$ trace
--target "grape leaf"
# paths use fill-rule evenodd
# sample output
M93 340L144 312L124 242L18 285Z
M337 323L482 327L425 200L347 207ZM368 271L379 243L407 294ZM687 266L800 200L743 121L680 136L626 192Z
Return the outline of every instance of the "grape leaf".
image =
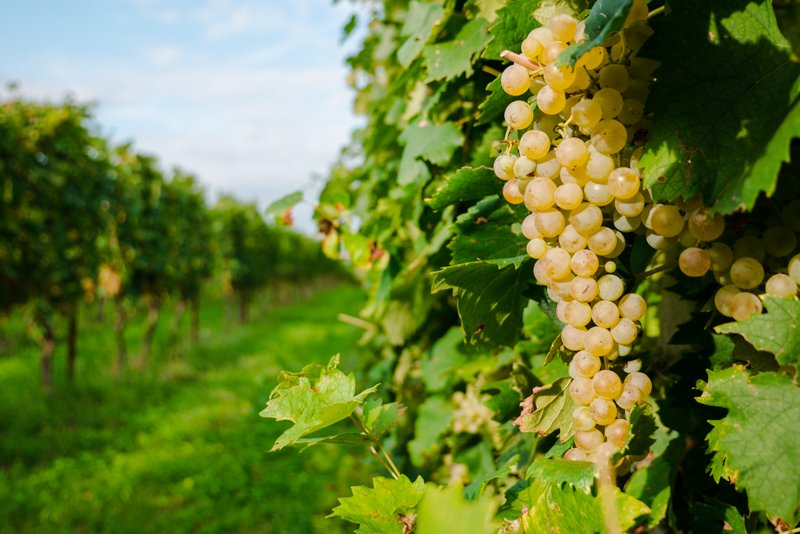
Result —
M295 205L303 200L303 191L297 191L286 195L271 203L265 210L265 214L268 216L280 216L288 209L294 207Z
M651 510L647 524L648 528L653 528L660 523L667 514L672 494L672 490L685 449L685 441L671 436L665 447L655 446L652 451L655 457L644 465L639 467L631 476L625 486L625 492L645 503Z
M444 389L459 377L459 369L466 363L467 359L460 349L464 338L460 329L453 327L443 336L438 339L430 350L430 355L421 361L422 371L422 379L428 392L436 392Z
M628 420L630 425L627 439L624 448L615 454L615 459L619 459L624 456L636 456L647 454L654 441L653 435L656 430L655 418L649 405L641 404L637 404L632 408Z
M388 534L393 533L400 534L407 532L402 521L405 517L411 519L417 505L425 492L424 480L420 476L412 483L405 475L401 475L399 479L389 479L382 477L373 478L373 488L362 486L352 487L352 497L339 498L339 504L328 517L338 517L359 525L357 534Z
M287 446L297 444L302 437L327 427L348 417L358 405L362 403L365 397L376 390L376 385L355 395L355 379L352 374L346 375L337 368L339 361L338 354L332 358L326 367L316 364L307 366L298 373L285 372L281 374L279 383L271 393L265 409L260 412L260 417L273 418L279 421L288 420L295 424L278 437L271 450L275 451Z
M433 293L451 288L457 300L457 306L463 329L467 342L479 339L501 345L513 345L519 335L522 324L522 313L527 302L521 293L530 282L531 276L528 261L524 262L519 269L509 266L502 268L493 263L476 261L447 267L434 273L432 288Z
M669 201L703 192L706 203L724 214L743 206L750 209L761 192L771 193L775 187L780 166L789 157L789 142L800 130L800 105L797 101L797 82L800 66L790 60L791 47L779 31L770 1L718 0L703 2L677 0L670 3L671 11L653 20L654 35L641 54L661 61L647 106L656 118L639 165L644 168L645 187L652 187L656 200Z
M539 5L533 14L534 19L543 25L555 16L564 14L579 18L581 13L588 8L588 0L540 0Z
M734 534L747 534L747 531L744 519L735 507L729 504L714 500L710 500L709 504L696 502L690 504L690 512L692 519L692 532L722 532Z
M632 4L632 0L598 0L592 7L588 16L585 20L585 30L586 40L570 46L560 54L558 60L559 64L567 64L574 65L577 59L587 51L596 46L602 46L608 37L622 28Z
M429 396L419 408L415 424L414 439L408 443L408 451L414 465L422 466L436 454L440 445L440 438L450 426L453 418L453 407L449 400L441 396Z
M407 127L400 136L400 141L405 144L398 173L398 184L405 185L414 182L419 176L418 170L416 166L417 158L422 158L436 165L444 165L449 161L455 150L463 144L463 137L459 128L453 122L447 122L440 124L431 124L426 119Z
M407 68L419 56L426 44L430 40L435 28L440 27L444 23L445 9L439 4L414 0L410 5L400 34L409 38L401 45L397 52L397 58L402 67Z
M396 402L384 404L380 398L366 400L363 405L364 406L363 419L366 427L372 436L378 439L391 429L399 417L405 413L405 407L401 404Z
M539 25L533 17L533 13L539 5L539 0L509 0L504 8L498 10L498 18L489 30L493 37L483 54L484 58L495 60L500 58L500 54L505 50L519 51L522 42L527 36L531 30Z
M713 428L707 437L709 449L713 454L711 473L717 481L723 477L734 483L738 489L746 491L751 511L765 511L771 517L779 517L791 524L795 524L800 516L800 451L796 446L797 422L800 418L800 389L785 375L769 372L752 376L741 366L736 365L728 369L710 372L707 384L699 384L704 392L697 399L700 403L727 409L729 413L723 419L710 421Z
M744 321L727 323L714 328L718 333L729 334L740 334L757 349L773 353L780 365L797 365L800 361L800 306L800 302L795 298L785 298L767 295L764 300L768 313L755 315Z
M564 377L557 380L550 385L534 388L531 407L529 398L523 402L523 413L515 422L522 432L535 432L541 435L546 435L559 430L559 441L564 442L574 435L575 431L572 414L577 405L567 392L572 379Z
M486 494L477 500L469 501L464 498L462 487L455 485L451 485L444 488L428 485L419 507L417 522L416 534L441 534L445 532L479 534L493 534L498 530L492 523L494 512L494 505L491 496Z
M454 174L446 177L444 181L434 192L431 198L425 200L431 208L438 210L458 202L479 199L497 192L499 188L497 179L492 169L482 168L462 167Z
M486 88L489 94L485 99L478 107L479 115L475 125L480 125L492 122L500 115L502 114L508 105L517 98L507 94L503 89L501 84L500 77L498 77L488 84Z
M563 532L600 533L605 532L605 526L599 500L594 491L595 469L590 462L571 462L558 459L542 459L533 463L527 474L528 486L518 494L515 500L503 515L507 517L522 517L523 506L529 510L522 520L525 532ZM636 524L638 518L651 512L648 507L633 497L614 488L622 531L626 531Z
M448 246L452 252L452 264L459 264L475 261L490 262L502 267L511 264L518 268L528 257L526 250L527 239L518 231L514 231L514 225L519 223L528 212L518 206L510 205L498 196L492 196L479 202L456 219L456 235Z
M426 46L423 53L428 72L425 83L441 80L450 80L463 74L471 75L473 71L472 65L491 38L487 30L490 22L480 17L467 22L460 30L453 40L434 44Z

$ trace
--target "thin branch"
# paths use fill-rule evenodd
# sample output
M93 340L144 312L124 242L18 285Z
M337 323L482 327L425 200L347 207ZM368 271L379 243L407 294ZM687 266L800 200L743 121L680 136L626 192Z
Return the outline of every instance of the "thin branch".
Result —
M500 55L501 58L507 59L517 64L527 68L531 70L538 70L542 67L539 64L535 63L528 58L522 55L512 52L508 50L504 50Z
M636 275L636 280L639 281L643 280L651 276L665 271L670 270L675 268L675 264L666 264Z

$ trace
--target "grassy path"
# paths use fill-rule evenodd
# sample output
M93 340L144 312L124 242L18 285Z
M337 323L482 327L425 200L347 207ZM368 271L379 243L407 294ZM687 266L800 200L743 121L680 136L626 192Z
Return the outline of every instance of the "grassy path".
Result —
M339 521L321 519L352 484L365 483L372 475L362 456L348 456L326 448L265 454L281 429L258 416L281 368L295 370L312 361L326 361L333 353L342 352L343 368L354 367L358 357L354 347L359 331L336 320L338 311L356 313L363 295L355 288L341 287L320 292L307 301L271 311L244 326L226 323L223 303L215 303L202 309L205 333L198 349L186 350L179 359L159 350L149 373L130 373L123 381L114 381L109 374L113 344L108 325L88 326L81 341L79 386L71 390L60 384L51 398L43 398L38 387L35 346L19 344L13 354L0 356L0 532L267 532L294 533L347 531Z

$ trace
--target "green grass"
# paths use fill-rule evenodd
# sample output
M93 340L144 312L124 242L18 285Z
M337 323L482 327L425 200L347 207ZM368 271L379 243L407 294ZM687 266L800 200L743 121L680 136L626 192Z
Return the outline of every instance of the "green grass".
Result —
M296 370L309 362L324 362L340 351L344 370L356 368L359 356L355 344L360 331L336 320L337 312L355 313L364 298L360 291L349 286L323 290L302 303L255 313L250 324L237 325L221 300L203 305L201 342L195 349L186 342L169 347L168 324L173 313L166 309L159 328L153 362L146 371L129 371L122 379L113 379L113 316L100 325L91 318L82 321L76 385L70 388L63 381L64 346L56 352L54 393L43 395L38 376L38 347L26 339L19 317L2 325L3 342L0 346L0 532L261 532L292 533L353 531L340 521L322 518L353 485L366 483L378 468L359 451L325 446L301 452L294 450L266 453L285 425L258 418L280 369ZM128 335L132 357L136 354L143 327L141 319L132 323Z

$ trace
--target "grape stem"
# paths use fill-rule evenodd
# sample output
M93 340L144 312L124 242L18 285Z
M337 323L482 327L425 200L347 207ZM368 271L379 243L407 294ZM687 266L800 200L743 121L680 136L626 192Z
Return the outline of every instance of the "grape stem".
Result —
M507 59L517 64L527 68L531 70L539 70L541 66L533 62L529 59L523 55L517 54L508 50L504 50L500 55L501 58Z
M649 12L647 16L648 20L666 11L666 5L663 5L657 8L656 8Z
M399 479L401 474L399 470L381 443L379 439L374 436L367 428L357 413L353 412L349 417L354 423L373 444L370 448L371 453L377 458L395 480Z
M494 76L499 76L503 73L491 67L485 65L481 67L483 71Z
M666 264L668 265L663 265L650 270L644 272L636 276L637 282L645 279L656 274L669 270L674 269L675 265L673 264Z

